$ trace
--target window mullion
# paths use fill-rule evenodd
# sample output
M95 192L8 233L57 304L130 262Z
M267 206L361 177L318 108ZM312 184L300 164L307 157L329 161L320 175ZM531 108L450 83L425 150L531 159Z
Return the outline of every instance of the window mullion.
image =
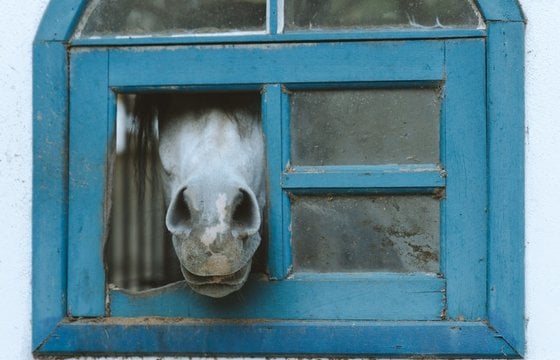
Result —
M274 35L282 32L283 22L283 0L268 0L267 9L267 29L269 34Z
M268 193L267 205L269 234L268 264L271 279L282 279L287 275L290 258L290 250L285 240L287 231L284 225L287 215L285 211L288 201L287 196L282 190L280 182L285 165L283 161L283 134L283 121L281 121L285 107L283 97L285 97L279 84L265 85L262 102L263 120L263 130L265 135L266 145Z

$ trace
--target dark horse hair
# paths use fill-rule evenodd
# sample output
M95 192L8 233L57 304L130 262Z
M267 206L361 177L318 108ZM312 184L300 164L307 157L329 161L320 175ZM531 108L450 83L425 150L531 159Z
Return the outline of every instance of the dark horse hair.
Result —
M135 167L136 171L136 180L141 197L143 197L146 181L158 181L158 179L149 179L147 173L159 173L159 171L149 171L148 166L160 166L158 147L158 122L162 123L171 118L182 113L202 114L211 109L221 109L238 125L241 136L245 135L251 128L247 122L242 120L239 114L250 114L252 119L260 119L260 94L256 92L189 92L147 92L136 94L132 111L133 127L131 143L136 153Z

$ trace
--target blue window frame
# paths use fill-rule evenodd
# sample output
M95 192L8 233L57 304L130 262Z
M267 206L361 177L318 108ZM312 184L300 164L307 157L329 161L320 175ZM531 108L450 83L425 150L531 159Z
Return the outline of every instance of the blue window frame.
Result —
M520 357L524 352L523 298L523 19L516 1L477 0L487 28L353 32L276 33L277 21L270 20L270 33L237 36L70 39L86 1L51 1L34 44L34 163L33 348L39 354L152 354L396 356L426 355L492 357ZM252 279L244 286L242 299L202 300L181 284L140 296L106 286L101 244L108 214L105 209L109 149L113 135L117 93L159 89L257 90L262 93L262 118L267 150L269 233L268 263L271 280ZM290 241L290 194L322 193L337 194L350 192L365 194L394 193L441 194L441 225L440 274L414 274L370 273L350 274L290 273L292 259ZM375 165L306 167L290 166L290 92L305 89L403 88L441 88L440 161L421 165ZM277 1L270 1L269 12L276 13Z

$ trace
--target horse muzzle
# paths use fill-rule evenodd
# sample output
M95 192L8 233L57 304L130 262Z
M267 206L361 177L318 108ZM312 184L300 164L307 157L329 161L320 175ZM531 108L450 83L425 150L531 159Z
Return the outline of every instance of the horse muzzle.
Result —
M199 294L215 298L220 298L229 295L229 294L238 290L243 286L247 279L251 268L251 259L247 264L237 271L229 275L211 276L202 276L196 275L191 272L185 267L181 265L181 270L186 281L191 288L192 289Z

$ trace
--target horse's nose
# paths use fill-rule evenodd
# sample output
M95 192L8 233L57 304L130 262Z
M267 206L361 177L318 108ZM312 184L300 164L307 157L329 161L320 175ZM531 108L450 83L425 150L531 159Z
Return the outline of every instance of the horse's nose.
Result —
M173 235L188 236L194 229L206 229L199 240L207 246L221 238L220 234L231 234L235 239L245 240L259 230L261 219L258 203L254 194L249 188L242 186L232 186L228 187L222 186L218 189L200 189L196 191L197 186L190 184L193 186L184 186L177 191L169 206L166 217L166 226Z
M260 242L259 230L261 218L257 200L253 192L242 184L223 184L218 188L210 186L208 181L202 185L189 183L177 191L171 201L166 217L166 224L169 230L173 235L173 241L176 252L183 267L189 272L198 276L223 276L232 274L248 264Z

